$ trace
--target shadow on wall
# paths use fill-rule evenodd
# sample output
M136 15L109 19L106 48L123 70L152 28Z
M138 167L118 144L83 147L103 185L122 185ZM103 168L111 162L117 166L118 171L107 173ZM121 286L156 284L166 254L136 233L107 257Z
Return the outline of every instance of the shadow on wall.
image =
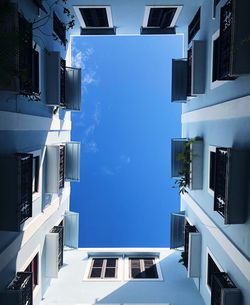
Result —
M175 252L160 261L162 276L163 274L163 281L147 281L149 280L135 281L131 280L115 291L103 298L98 300L97 304L118 303L168 303L172 305L179 305L183 304L183 300L185 300L185 305L205 305L192 279L187 278L187 272L184 266L178 262L180 258L180 252Z

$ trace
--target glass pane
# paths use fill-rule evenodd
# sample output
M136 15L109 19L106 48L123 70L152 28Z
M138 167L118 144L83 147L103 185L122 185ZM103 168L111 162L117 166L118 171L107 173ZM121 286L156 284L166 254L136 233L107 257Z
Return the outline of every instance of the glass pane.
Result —
M91 273L90 278L100 278L101 276L101 274L102 268L92 268L92 269Z
M94 259L93 267L102 267L104 259Z
M155 265L152 266L152 267L145 269L145 278L158 278L157 270Z
M107 259L107 261L106 266L109 267L116 267L116 265L117 259L115 258L111 258L113 259Z
M132 268L131 270L131 274L132 278L142 278L143 276L141 271L140 268Z
M115 278L115 273L116 269L114 268L106 268L104 277L107 278Z

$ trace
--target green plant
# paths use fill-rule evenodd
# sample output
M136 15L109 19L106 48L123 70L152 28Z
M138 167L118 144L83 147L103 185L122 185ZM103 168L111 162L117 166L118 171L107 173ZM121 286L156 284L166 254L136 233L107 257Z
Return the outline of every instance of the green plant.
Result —
M181 194L183 194L187 192L187 189L185 189L189 186L190 180L190 165L192 161L191 158L191 147L192 143L196 140L196 138L192 138L185 142L184 146L184 150L180 153L177 155L178 160L182 161L182 170L183 171L179 172L180 176L180 178L176 179L175 182L174 189L177 185L178 186L180 195Z

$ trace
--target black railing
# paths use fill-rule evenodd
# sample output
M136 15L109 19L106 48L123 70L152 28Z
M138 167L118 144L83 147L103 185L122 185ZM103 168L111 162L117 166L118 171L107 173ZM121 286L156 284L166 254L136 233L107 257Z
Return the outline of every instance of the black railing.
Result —
M63 243L64 235L64 227L62 226L54 226L51 231L51 233L57 233L59 234L58 247L58 270L62 267L63 263L63 251L64 241Z
M192 73L192 47L188 50L187 55L187 96L191 96L192 95L191 92Z
M186 268L188 268L188 261L189 245L189 233L193 232L197 232L197 230L195 226L192 226L186 221L184 233L184 246L183 259L183 263Z
M232 0L230 0L221 8L220 23L220 38L219 49L219 73L218 78L221 80L225 80L236 79L230 75L230 64L232 53L232 39L233 13L234 15Z
M61 41L64 44L62 45L66 45L66 28L63 22L62 23L60 19L59 19L55 13L53 13L53 30L58 37Z
M63 59L61 59L60 62L60 101L61 105L65 105L65 85L66 69L66 61Z
M6 290L15 292L19 290L20 294L18 298L18 303L15 303L15 305L32 305L33 303L33 298L32 279L32 273L30 272L17 272L16 276L8 286Z
M17 154L16 156L18 159L18 186L19 190L18 191L19 195L18 197L20 201L18 202L18 206L19 218L21 224L23 222L30 217L32 217L32 171L33 155L31 154Z
M65 175L65 147L64 145L60 145L59 152L59 160L60 158L59 163L59 188L63 188L64 187Z
M225 205L227 204L228 198L228 187L227 185L228 183L229 167L230 149L226 148L217 148L216 150L215 163L215 179L214 210L216 211L224 217L225 209Z
M220 305L222 304L221 300L222 294L222 289L229 288L236 288L236 287L232 281L227 274L228 273L221 272L219 273L214 273L212 276L211 298L211 305Z

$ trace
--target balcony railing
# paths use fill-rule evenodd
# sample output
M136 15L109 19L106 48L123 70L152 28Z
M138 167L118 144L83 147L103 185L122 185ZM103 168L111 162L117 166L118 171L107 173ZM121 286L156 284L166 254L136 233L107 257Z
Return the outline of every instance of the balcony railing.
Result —
M187 96L192 96L191 90L192 76L192 48L190 48L187 53Z
M230 150L226 148L217 148L216 150L215 165L215 171L216 175L215 184L214 205L214 210L216 211L224 217L225 211L225 206L227 202L228 198L227 187L227 177L230 173L229 172L229 162L228 162L230 155Z
M224 219L224 224L237 224L245 222L247 213L246 211L247 205L246 205L248 193L248 173L249 151L245 150L240 150L232 148L217 147L216 149L214 171L215 171L214 192L214 210L218 212Z
M63 263L63 256L64 236L64 230L63 226L54 226L50 232L53 233L58 233L59 237L58 242L58 270L62 267Z
M32 305L33 303L33 299L32 278L32 273L30 272L18 272L15 277L12 281L8 286L6 290L6 294L4 296L5 300L7 299L6 303L9 304L7 300L11 300L13 301L13 305Z
M222 7L221 11L220 28L219 50L219 79L222 80L233 79L230 75L230 62L231 50L232 22L232 0L229 0L226 4L226 5Z
M66 62L65 60L61 58L60 63L60 93L61 105L64 106L65 104L65 86L66 70Z
M63 188L64 187L65 175L65 147L64 145L60 145L60 149L59 156L60 160L59 161L60 165L59 163L59 188Z
M241 301L241 293L240 291L235 285L230 278L227 273L221 272L219 273L214 273L212 276L211 298L211 305L219 305L224 304L222 305L237 304L242 304Z
M249 41L250 29L250 21L248 12L250 8L250 2L243 0L228 0L225 5L221 8L220 21L219 53L218 78L220 80L229 80L234 79L241 75L250 74L250 62L249 58L250 46Z

